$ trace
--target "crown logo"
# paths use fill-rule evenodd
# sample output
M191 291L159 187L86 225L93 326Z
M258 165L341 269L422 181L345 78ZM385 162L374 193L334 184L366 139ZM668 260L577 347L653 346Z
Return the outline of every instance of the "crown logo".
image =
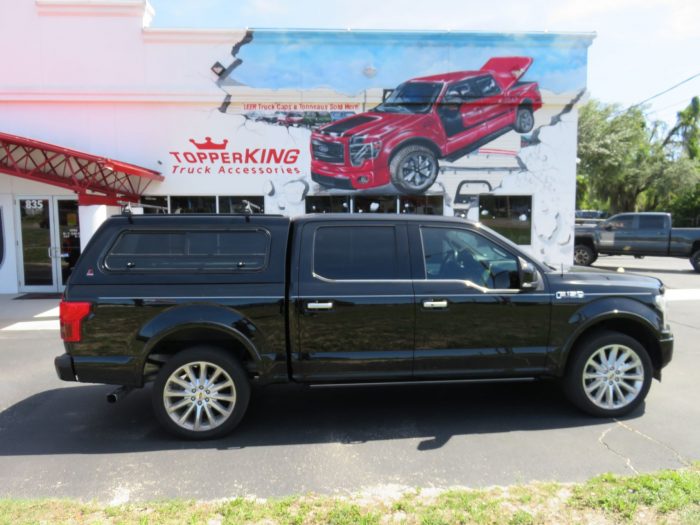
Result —
M188 139L197 149L202 150L224 150L228 143L228 139L224 139L222 143L217 144L217 143L212 142L211 137L205 137L205 141L201 143L196 142L194 139Z

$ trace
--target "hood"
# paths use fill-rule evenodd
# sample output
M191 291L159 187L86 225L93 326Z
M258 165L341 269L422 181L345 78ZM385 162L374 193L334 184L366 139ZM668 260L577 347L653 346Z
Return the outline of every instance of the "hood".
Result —
M381 135L388 133L397 129L407 129L413 126L418 121L426 118L426 114L402 113L374 113L370 111L362 114L346 118L319 128L316 132L325 135L330 135L336 137L346 137L361 134L368 134L374 137L381 137Z
M600 287L611 292L618 291L622 294L626 292L640 292L657 293L663 285L662 281L656 278L632 273L619 273L614 271L604 270L594 268L574 266L572 269L562 274L554 271L548 274L550 281L571 286L581 285L586 288L585 292L590 288Z

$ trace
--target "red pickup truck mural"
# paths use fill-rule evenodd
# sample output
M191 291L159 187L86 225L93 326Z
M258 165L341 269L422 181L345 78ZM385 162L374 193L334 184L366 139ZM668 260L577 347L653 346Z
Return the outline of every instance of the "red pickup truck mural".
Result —
M315 131L311 137L311 172L313 180L324 186L343 189L367 189L392 183L401 193L422 194L434 183L439 172L438 159L456 160L511 130L521 133L530 132L534 125L534 112L543 105L537 83L519 81L532 62L530 57L498 57L489 59L480 70L448 73L412 79L398 86L385 101L370 111L334 122Z

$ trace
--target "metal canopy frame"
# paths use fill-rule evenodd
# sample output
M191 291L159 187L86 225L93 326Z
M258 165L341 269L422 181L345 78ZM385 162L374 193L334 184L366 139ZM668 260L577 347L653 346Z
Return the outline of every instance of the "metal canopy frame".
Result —
M138 202L139 198L153 181L163 181L164 177L156 171L119 161L69 149L35 140L4 133L0 133L0 173L56 186L71 190L78 194L80 205L99 204L118 205L125 202Z

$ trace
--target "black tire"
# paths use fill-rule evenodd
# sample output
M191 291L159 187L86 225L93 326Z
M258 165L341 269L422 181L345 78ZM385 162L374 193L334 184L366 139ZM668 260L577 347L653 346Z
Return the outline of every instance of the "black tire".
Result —
M611 331L601 331L587 338L577 345L569 361L563 383L565 394L572 403L584 412L597 417L617 417L630 413L643 401L649 390L653 374L653 365L647 352L637 340L622 333ZM629 355L628 359L604 372L596 368L597 358L609 351L612 357L612 348L617 348L616 353L618 360L624 355ZM594 400L602 391L603 396L599 401ZM627 366L635 367L619 372Z
M245 371L236 358L220 348L205 346L196 346L178 353L165 363L159 372L153 386L152 403L156 419L168 431L178 437L194 440L202 440L220 438L230 433L239 423L245 414L250 398L250 385ZM205 375L208 371L215 372L220 369L219 375L211 374L212 384L205 381L203 385L189 380L183 368L190 364L196 380L199 381L200 363L204 363ZM195 417L198 410L203 424L197 431L194 422L190 426L190 419ZM181 425L172 418L182 416L188 409L190 414ZM233 387L220 388L217 393L213 389L227 383L230 378ZM187 389L182 385L175 384L172 376L189 385ZM186 403L183 407L177 410L173 410L178 403ZM210 390L206 389L207 384L215 386ZM224 417L221 407L229 414ZM166 397L166 390L174 395ZM169 411L165 403L171 403ZM224 401L224 397L233 399ZM196 391L189 392L190 387ZM171 388L178 385L178 389Z
M590 246L583 244L579 244L574 246L574 264L581 266L589 266L597 260L598 256L596 252Z
M527 106L520 106L516 111L514 126L515 131L519 133L527 133L531 131L534 127L535 122L534 115L532 108Z
M420 195L429 189L435 181L439 172L439 166L435 153L427 147L419 145L405 146L397 152L392 159L389 166L392 182L397 189L403 193L411 195Z
M690 260L691 264L693 267L695 271L700 273L700 249L698 249L691 255Z

